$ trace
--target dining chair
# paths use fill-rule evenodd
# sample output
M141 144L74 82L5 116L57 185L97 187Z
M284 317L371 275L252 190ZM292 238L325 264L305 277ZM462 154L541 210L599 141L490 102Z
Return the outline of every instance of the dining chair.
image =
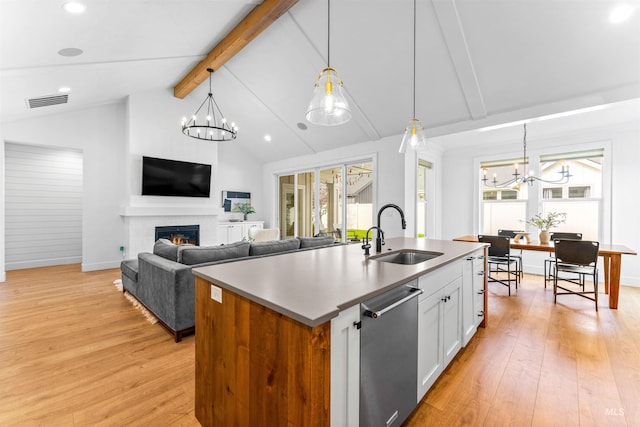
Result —
M547 286L547 282L552 282L553 278L551 268L555 261L553 252L549 252L549 258L544 260L544 264L545 290ZM555 232L550 234L551 241L558 239L582 240L582 233L562 232Z
M514 230L498 229L498 236L504 236L508 237L512 239L519 233L523 233L525 230ZM517 270L521 280L523 276L522 250L520 250L520 255L511 255L512 258L516 258L518 262L517 265Z
M554 288L554 303L556 303L558 295L574 294L585 298L595 302L596 310L598 312L597 298L598 300L598 275L597 262L599 247L599 242L595 241L554 239L555 255L555 260L553 272ZM592 276L593 284L593 291L585 291L585 278L587 275ZM575 279L561 276L561 273L566 273L577 274L579 278L577 282ZM577 286L581 288L578 290L573 289ZM558 283L562 281L563 287ZM592 299L589 295L594 294ZM565 292L558 292L559 289Z
M506 236L486 235L478 235L478 241L484 243L490 243L488 250L487 262L488 268L488 273L487 282L497 282L508 287L508 294L511 295L511 282L515 281L516 290L518 289L519 273L517 269L518 261L510 253L510 238ZM497 275L500 273L507 273L506 278L502 278ZM494 266L495 270L491 268Z

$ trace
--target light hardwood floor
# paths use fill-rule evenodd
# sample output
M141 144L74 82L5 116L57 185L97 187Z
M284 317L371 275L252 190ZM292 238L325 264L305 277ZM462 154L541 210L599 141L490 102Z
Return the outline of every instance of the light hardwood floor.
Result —
M119 277L119 269L82 273L76 265L7 272L7 282L0 284L0 426L50 425L55 426L133 425L148 426L199 426L194 416L194 336L189 336L177 345L160 325L152 325L115 289L112 282ZM407 422L408 426L456 425L517 426L640 426L640 288L622 287L619 310L607 309L607 296L602 295L597 314L591 302L567 295L555 306L551 289L544 290L540 277L526 275L520 289L509 298L500 284L490 284L489 302L491 315L488 329L480 329L467 348L463 349Z

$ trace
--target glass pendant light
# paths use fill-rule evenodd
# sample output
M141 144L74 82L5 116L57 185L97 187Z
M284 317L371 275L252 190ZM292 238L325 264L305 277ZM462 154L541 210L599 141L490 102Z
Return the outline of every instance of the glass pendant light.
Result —
M404 154L408 148L415 150L423 150L427 148L426 138L424 134L424 130L419 120L415 117L416 93L416 23L416 0L413 3L414 8L413 15L413 117L406 128L402 140L399 150L399 152Z
M328 0L328 20L327 67L321 71L314 85L314 93L306 113L306 118L309 122L320 125L329 126L339 125L348 122L351 117L351 111L343 90L343 83L338 74L335 68L330 66L330 0Z

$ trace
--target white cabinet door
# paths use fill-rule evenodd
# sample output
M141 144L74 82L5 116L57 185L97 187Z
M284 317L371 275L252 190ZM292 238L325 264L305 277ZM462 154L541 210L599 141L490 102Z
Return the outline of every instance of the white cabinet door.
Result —
M443 361L443 354L442 350L443 346L442 325L442 316L441 312L443 305L440 299L442 294L439 292L419 301L418 308L418 390L417 401L419 402L436 380L442 372L444 368Z
M418 372L417 401L419 402L458 352L462 345L463 327L462 329L463 287L463 269L465 261L461 260L419 278L419 283L421 288L429 287L428 296L420 298L418 305ZM474 294L470 292L468 298L472 298Z
M484 310L484 269L483 250L480 250L465 258L463 266L462 301L462 345L465 347L477 330L477 326L482 322ZM481 304L479 308L478 303Z
M242 239L243 231L243 224L219 224L217 228L218 234L218 239L221 244L227 244L243 240Z
M442 313L443 363L445 368L452 360L461 348L462 344L462 330L461 326L462 318L462 278L458 278L443 289L440 300L443 306Z
M331 376L330 393L331 427L359 426L360 363L360 332L359 328L360 314L360 306L356 305L341 312L338 317L331 320Z

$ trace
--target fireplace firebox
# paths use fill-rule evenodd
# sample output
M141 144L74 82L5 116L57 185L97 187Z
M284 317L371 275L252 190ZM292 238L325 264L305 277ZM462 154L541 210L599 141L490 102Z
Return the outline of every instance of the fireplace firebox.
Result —
M167 226L155 227L155 240L162 239L166 239L175 244L186 244L199 246L199 225L188 225L184 226Z

